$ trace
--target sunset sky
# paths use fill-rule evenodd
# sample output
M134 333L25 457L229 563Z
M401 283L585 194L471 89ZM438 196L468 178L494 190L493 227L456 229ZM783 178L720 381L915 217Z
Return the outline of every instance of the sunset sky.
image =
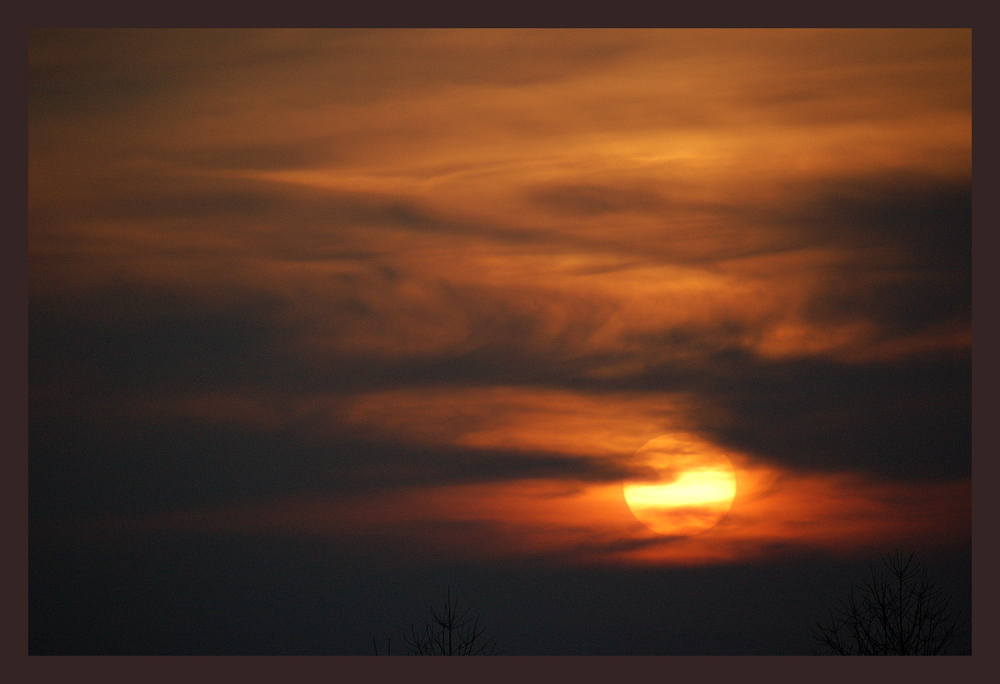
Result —
M371 654L371 644L420 619L450 585L491 624L510 654L616 654L809 653L809 629L878 555L896 548L917 551L964 606L969 602L971 431L971 31L962 29L64 30L33 31L29 57L30 498L32 531L32 647L36 653ZM697 534L658 535L631 513L622 488L655 477L639 448L656 437L669 452L733 464L736 495L719 523Z

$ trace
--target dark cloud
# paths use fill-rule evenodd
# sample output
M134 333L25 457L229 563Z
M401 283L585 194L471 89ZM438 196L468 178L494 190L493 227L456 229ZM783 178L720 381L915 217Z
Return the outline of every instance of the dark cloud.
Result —
M713 431L717 440L795 469L832 471L841 470L865 471L896 479L945 477L950 478L968 477L971 471L971 365L969 359L945 357L892 364L841 364L812 360L777 363L748 362L740 376L714 379L700 388L732 412L733 424Z
M368 352L332 349L323 356L301 354L297 345L319 325L331 342L385 316L365 299L373 287L391 287L391 279L374 270L369 277L346 275L331 282L337 287L312 317L290 310L291 302L275 292L239 289L196 295L185 289L157 287L140 283L123 283L32 303L29 325L31 345L29 367L33 384L43 385L73 380L91 384L94 391L129 391L138 393L271 386L285 391L338 390L449 383L555 383L582 362L560 358L561 344L555 339L546 351L531 350L544 322L536 314L511 307L502 299L490 298L473 290L440 289L439 293L448 305L464 312L469 332L460 349L408 354L401 358L387 357L375 350Z
M917 266L966 273L971 270L971 216L972 208L971 185L967 180L943 179L912 173L894 173L877 176L847 177L820 181L814 184L813 198L800 214L791 216L791 221L815 230L824 239L861 248L888 246L904 249Z
M94 384L94 390L111 387L126 391L142 392L166 385L206 386L214 383L237 384L267 372L268 359L290 334L275 321L288 304L276 293L253 291L238 293L230 302L218 303L177 290L134 283L122 283L60 300L33 301L29 318L29 372L33 385L65 381L81 381Z
M169 415L133 415L121 410L113 418L45 413L32 420L30 440L31 514L33 523L43 524L50 520L108 515L139 515L187 508L216 507L304 494L342 495L426 486L542 478L577 483L619 481L625 473L621 465L606 459L533 451L510 451L447 446L423 447L399 441L370 427L362 434L356 427L331 425L329 415L303 414L278 427L256 426L249 419L230 424Z
M29 112L35 117L51 114L68 116L99 115L125 108L137 100L149 98L171 87L163 78L138 75L94 75L72 78L56 74L49 74L41 70L33 70L29 79Z
M457 314L465 332L458 342L442 343L437 349L394 356L331 348L322 357L303 355L297 349L304 336L320 327L332 341L374 321L384 328L395 325L372 295L392 299L397 285L413 277L337 235L356 226L389 225L411 230L510 237L514 231L448 222L396 197L288 189L240 181L177 187L152 177L104 205L96 215L111 219L212 219L200 230L227 232L273 256L288 259L342 259L364 268L337 276L318 309L303 312L285 295L235 284L223 296L131 282L32 301L31 370L33 383L44 385L69 378L118 391L162 392L179 387L220 389L271 386L288 392L326 390L335 392L435 385L556 387L593 392L627 389L700 392L733 413L734 426L717 429L717 437L734 446L795 467L871 469L891 475L966 475L969 467L969 361L963 353L927 352L909 362L763 359L744 344L765 324L734 319L626 335L627 349L591 349L585 341L605 324L615 305L538 293L522 299L485 287L424 282L442 310ZM966 326L969 314L969 189L965 184L899 174L891 176L839 178L814 184L790 210L755 209L743 215L776 220L793 229L800 244L833 244L855 250L856 260L832 267L805 313L813 322L864 320L876 322L881 340L945 325ZM658 196L593 186L566 186L553 195L570 202L584 197L595 212L660 206ZM639 370L595 380L595 370L622 362L638 362ZM529 306L532 297L568 314L554 335L546 306ZM884 254L898 255L897 263L881 263Z
M862 316L877 322L887 335L902 334L948 323L967 328L971 323L971 187L968 183L934 179L911 174L897 174L874 178L841 179L825 185L814 201L790 221L812 234L817 240L846 246L858 250L858 262L833 269L825 288L812 304L809 313L814 320L843 319Z
M452 304L472 312L470 346L393 360L375 354L331 353L315 360L294 353L296 340L309 327L291 328L281 318L289 304L274 294L247 292L222 305L176 292L132 285L100 290L89 297L31 307L31 373L33 389L31 432L32 515L37 518L146 512L295 493L535 478L576 481L612 481L623 477L621 466L595 459L537 452L419 447L340 425L327 410L285 415L274 428L239 419L231 425L208 418L137 415L127 411L212 390L274 398L275 406L300 394L318 391L342 396L385 388L419 389L436 386L513 386L563 389L600 395L608 391L693 392L727 414L725 423L706 415L700 428L717 443L799 471L864 471L898 479L969 476L971 447L969 359L953 355L926 356L906 362L841 363L817 359L766 360L738 346L745 329L736 324L714 328L676 328L642 341L668 359L621 377L596 379L588 372L612 360L605 355L575 356L557 340L539 348L541 319L472 298L476 292L453 293ZM601 325L599 317L576 333L568 333L570 341ZM361 309L344 313L345 321L370 315Z
M880 283L868 273L855 274L854 269L846 268L838 271L826 284L825 290L811 300L807 313L809 321L824 322L865 319L876 322L884 339L943 326L967 330L971 322L971 272L954 277L945 276L929 271L904 272L890 282Z
M315 53L312 43L304 34L285 33L281 36L245 30L200 29L38 29L30 31L29 50L29 109L34 119L55 115L61 117L127 115L173 98L202 84L213 82L213 71L241 68L260 73L279 65L310 58Z

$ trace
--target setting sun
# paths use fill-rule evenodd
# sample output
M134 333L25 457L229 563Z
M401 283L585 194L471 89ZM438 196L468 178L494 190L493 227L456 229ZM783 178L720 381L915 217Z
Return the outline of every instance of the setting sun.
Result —
M716 525L730 508L736 493L736 477L732 465L726 456L698 443L688 436L665 435L647 443L635 455L645 469L655 473L657 480L653 482L626 482L623 488L626 501L634 516L647 527L657 533L670 536L685 536L699 533Z

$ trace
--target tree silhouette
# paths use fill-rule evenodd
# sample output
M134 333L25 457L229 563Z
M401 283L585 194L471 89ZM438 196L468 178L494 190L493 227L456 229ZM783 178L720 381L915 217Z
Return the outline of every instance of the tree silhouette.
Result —
M431 607L431 620L426 622L422 631L411 625L410 634L404 636L409 655L500 655L501 651L496 647L496 635L487 635L485 629L479 626L479 614L471 615L471 609L458 610L457 602L453 600L449 585L446 602L443 609L439 611Z
M965 626L960 613L951 607L951 599L940 586L928 578L926 569L914 560L914 553L905 556L898 550L885 556L880 565L871 565L868 579L852 586L848 599L841 599L837 608L832 610L828 623L818 623L813 636L834 655L943 655Z

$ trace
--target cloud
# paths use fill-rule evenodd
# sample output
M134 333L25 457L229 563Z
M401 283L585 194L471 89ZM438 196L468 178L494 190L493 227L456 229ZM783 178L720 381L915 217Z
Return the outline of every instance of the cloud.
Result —
M828 499L842 486L875 518L874 491L835 478L862 471L878 481L958 479L969 476L970 222L967 31L469 31L53 30L32 33L30 262L33 503L38 516L137 513L329 492L479 487L498 492L516 482L548 482L555 490L588 492L630 472L633 450L660 434L682 429L804 484L813 476ZM533 528L531 520L452 519L435 522L473 537ZM559 536L561 549L634 544L618 532ZM691 558L715 554L698 545Z
M492 483L433 485L372 495L328 497L300 496L247 507L193 509L141 517L113 517L76 523L63 529L61 534L92 536L163 533L204 534L288 534L318 536L355 546L392 549L409 564L447 557L469 561L532 559L571 565L586 564L694 565L751 560L768 554L816 551L843 556L902 543L927 549L969 542L971 526L968 482L905 485L874 482L855 475L801 475L745 464L737 470L738 496L726 517L716 526L694 536L666 537L647 531L629 512L618 484L591 483L569 488L547 480L529 479Z
M535 191L530 200L551 211L575 216L582 215L600 215L613 212L632 211L655 211L663 205L663 199L654 193L645 192L640 189L633 190L621 189L591 185L568 185Z

